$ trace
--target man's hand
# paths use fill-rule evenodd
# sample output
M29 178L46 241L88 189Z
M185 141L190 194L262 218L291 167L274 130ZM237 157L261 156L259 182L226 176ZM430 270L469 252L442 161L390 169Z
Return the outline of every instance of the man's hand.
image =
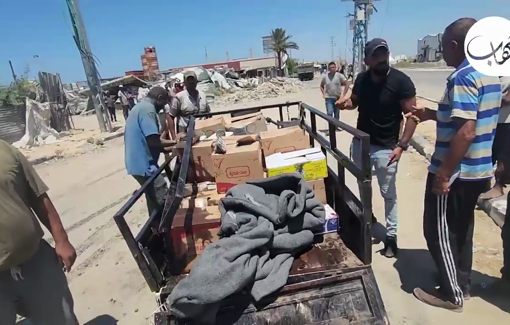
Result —
M55 250L58 257L59 257L63 264L63 268L65 272L70 272L73 265L77 257L75 249L69 241L68 239L63 239L63 240L56 242L55 243Z
M392 164L396 162L400 159L403 152L403 149L400 147L398 147L394 149L390 155L388 165L387 163L387 167L388 167Z
M340 97L335 103L336 106L340 106L344 104L345 104L345 102L350 98L348 97Z
M442 165L438 169L432 185L432 192L437 195L444 195L448 194L450 186L449 182L450 182L451 175L453 174L453 171L446 168Z
M432 188L432 192L437 195L445 195L449 193L450 188L449 183L449 179L442 177L436 176L433 181Z
M326 93L324 93L326 92L322 93L324 99L328 98Z
M405 118L408 118L413 115L419 118L421 122L427 121L430 120L436 120L436 117L437 111L434 110L427 107L413 106L412 107L412 111L405 114Z

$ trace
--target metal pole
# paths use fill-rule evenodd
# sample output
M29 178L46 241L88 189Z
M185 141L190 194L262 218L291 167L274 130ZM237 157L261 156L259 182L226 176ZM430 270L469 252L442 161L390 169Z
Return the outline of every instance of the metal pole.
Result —
M9 59L9 63L10 67L14 82L16 83L17 81L17 77L14 71L12 64L12 63Z
M74 37L80 53L90 91L95 108L96 114L101 132L112 131L110 120L106 116L106 126L105 123L105 115L107 116L107 110L103 99L101 87L97 71L88 40L81 14L79 8L78 0L66 0L74 32Z
M334 46L336 45L334 41L334 36L332 36L331 39L331 61L334 61Z

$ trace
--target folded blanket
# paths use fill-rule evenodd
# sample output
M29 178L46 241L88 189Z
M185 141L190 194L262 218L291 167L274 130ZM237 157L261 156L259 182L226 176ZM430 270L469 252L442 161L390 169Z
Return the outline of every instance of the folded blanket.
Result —
M187 277L180 281L167 299L167 304L174 315L179 318L192 319L199 322L213 324L219 307L223 299L245 288L251 290L251 294L256 302L283 287L287 281L294 257L312 244L314 233L321 231L325 218L324 206L315 197L313 190L299 174L287 174L234 186L220 202L221 224L219 234L222 238L206 248Z

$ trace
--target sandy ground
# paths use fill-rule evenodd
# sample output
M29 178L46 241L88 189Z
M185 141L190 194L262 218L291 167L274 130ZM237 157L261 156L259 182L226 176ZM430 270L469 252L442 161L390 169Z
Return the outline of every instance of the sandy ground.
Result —
M44 158L49 159L57 159L68 158L86 153L89 153L101 147L105 143L102 139L104 135L99 131L97 119L95 115L82 116L78 115L72 117L75 129L69 131L60 133L60 138L53 143L28 148L20 149L27 158L31 161ZM113 131L118 130L124 126L124 121L122 116L118 121L112 124Z
M123 139L119 138L108 142L89 153L38 165L37 170L50 187L50 193L59 211L70 238L78 253L78 259L68 277L75 301L75 309L81 324L132 324L149 324L149 317L156 307L155 298L148 288L112 218L137 187L137 183L125 173L123 158ZM376 252L382 248L381 244L374 245L373 268L392 324L510 324L510 305L484 297L476 297L466 303L463 314L457 314L423 305L412 296L411 291L417 285L431 283L434 269L422 235L423 196L427 164L427 160L414 152L407 152L403 156L399 166L398 182L399 208L399 242L401 249L399 259L386 259ZM487 284L497 279L502 262L500 232L490 219L481 212L477 212L476 220L473 282ZM318 89L318 79L306 83L304 90L297 94L246 104L239 104L234 107L250 106L289 101L301 100L324 111L324 104ZM144 200L133 207L127 218L132 230L136 232L147 218ZM375 179L373 185L373 210L378 219L383 221L383 204ZM338 147L347 154L351 137L345 132L337 132ZM341 119L351 125L355 125L357 112L342 112ZM357 193L357 187L353 177L347 175L347 186ZM279 115L277 111L266 115L275 118ZM232 107L214 107L214 110L224 110ZM326 126L319 122L319 128ZM330 160L330 165L337 165Z

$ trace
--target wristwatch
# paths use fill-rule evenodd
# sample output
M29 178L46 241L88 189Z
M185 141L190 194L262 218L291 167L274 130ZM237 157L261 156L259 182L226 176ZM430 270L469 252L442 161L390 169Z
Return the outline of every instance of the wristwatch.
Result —
M397 147L399 147L405 151L409 148L409 144L407 143L403 143L399 141L397 144Z

